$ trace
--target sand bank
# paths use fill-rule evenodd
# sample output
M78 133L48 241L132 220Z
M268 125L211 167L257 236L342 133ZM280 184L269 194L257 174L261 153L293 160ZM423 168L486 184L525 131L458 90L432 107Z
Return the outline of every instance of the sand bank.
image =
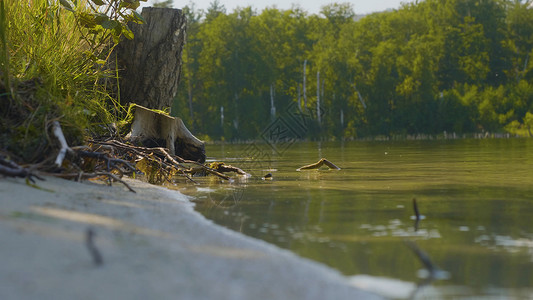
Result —
M111 187L95 183L79 183L52 178L37 183L42 189L30 187L22 179L0 178L0 254L3 258L0 267L0 299L255 299L375 299L379 297L357 290L348 284L347 279L337 272L320 264L299 257L290 252L218 226L194 211L192 204L183 194L134 180L126 180L138 192L134 195L119 184ZM94 245L102 255L103 265L96 266L86 244L86 232L89 227L95 232Z

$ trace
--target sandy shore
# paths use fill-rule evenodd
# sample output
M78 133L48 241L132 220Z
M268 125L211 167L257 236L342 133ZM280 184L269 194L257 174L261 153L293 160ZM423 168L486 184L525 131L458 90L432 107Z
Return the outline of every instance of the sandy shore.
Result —
M52 178L37 183L41 189L30 187L22 179L0 178L0 254L3 258L0 267L0 299L255 299L374 299L379 297L354 289L338 272L261 241L247 237L214 224L196 212L186 197L179 193L133 180L127 181L138 193L131 193L119 184L112 187L94 183L79 183ZM86 244L86 233L89 227L95 232L94 244L103 257L103 265L96 266Z

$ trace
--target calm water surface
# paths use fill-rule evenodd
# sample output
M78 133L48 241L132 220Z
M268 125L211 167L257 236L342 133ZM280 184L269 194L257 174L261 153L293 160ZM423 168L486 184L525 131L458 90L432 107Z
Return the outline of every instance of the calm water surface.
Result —
M182 190L196 195L196 209L208 218L221 225L290 250L304 257L324 263L348 276L364 274L377 278L390 278L412 283L420 282L419 272L424 267L405 241L410 240L430 256L434 263L451 275L449 279L434 281L431 285L432 293L421 291L416 298L430 298L436 295L442 298L460 298L472 296L533 299L533 139L499 139L485 140L295 143L280 155L276 155L265 145L258 145L253 152L249 145L209 145L206 152L214 160L221 161L241 167L254 176L222 184L213 179L204 179L203 185L186 187ZM338 171L324 169L296 172L298 167L317 161L321 157L325 157L343 169ZM414 230L412 198L417 198L420 213L425 217ZM266 173L272 173L274 180L260 180Z

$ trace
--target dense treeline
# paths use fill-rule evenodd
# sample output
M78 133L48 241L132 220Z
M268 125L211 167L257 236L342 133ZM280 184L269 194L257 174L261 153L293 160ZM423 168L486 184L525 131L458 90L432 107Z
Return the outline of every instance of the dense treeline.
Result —
M259 13L246 6L229 13L216 0L206 12L185 7L188 18L188 42L185 52L181 86L174 108L197 133L216 139L254 139L277 116L298 102L303 109L316 109L318 100L325 113L309 132L313 135L344 137L419 133L436 134L446 132L467 133L489 131L527 134L533 123L533 63L530 57L533 52L533 11L529 1L463 0L427 0L414 4L406 4L398 10L357 17L351 4L333 4L323 7L319 15L311 15L298 7L287 10L268 8Z

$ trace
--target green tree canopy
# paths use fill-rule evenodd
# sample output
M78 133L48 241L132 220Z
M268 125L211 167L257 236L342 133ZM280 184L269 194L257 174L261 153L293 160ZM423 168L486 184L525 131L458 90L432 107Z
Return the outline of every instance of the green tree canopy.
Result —
M186 7L189 23L188 44L184 56L184 78L182 88L175 101L182 115L188 115L198 132L215 139L256 139L271 121L271 98L278 116L297 102L302 110L316 108L317 96L326 112L319 127L317 123L309 132L310 136L358 137L362 136L425 133L494 131L525 132L532 110L533 63L530 57L533 52L533 10L529 1L463 0L428 0L404 5L396 10L359 16L355 7L347 3L334 3L323 7L319 15L309 14L297 6L287 10L268 8L259 13L249 7L239 8L230 13L216 0L205 12Z

